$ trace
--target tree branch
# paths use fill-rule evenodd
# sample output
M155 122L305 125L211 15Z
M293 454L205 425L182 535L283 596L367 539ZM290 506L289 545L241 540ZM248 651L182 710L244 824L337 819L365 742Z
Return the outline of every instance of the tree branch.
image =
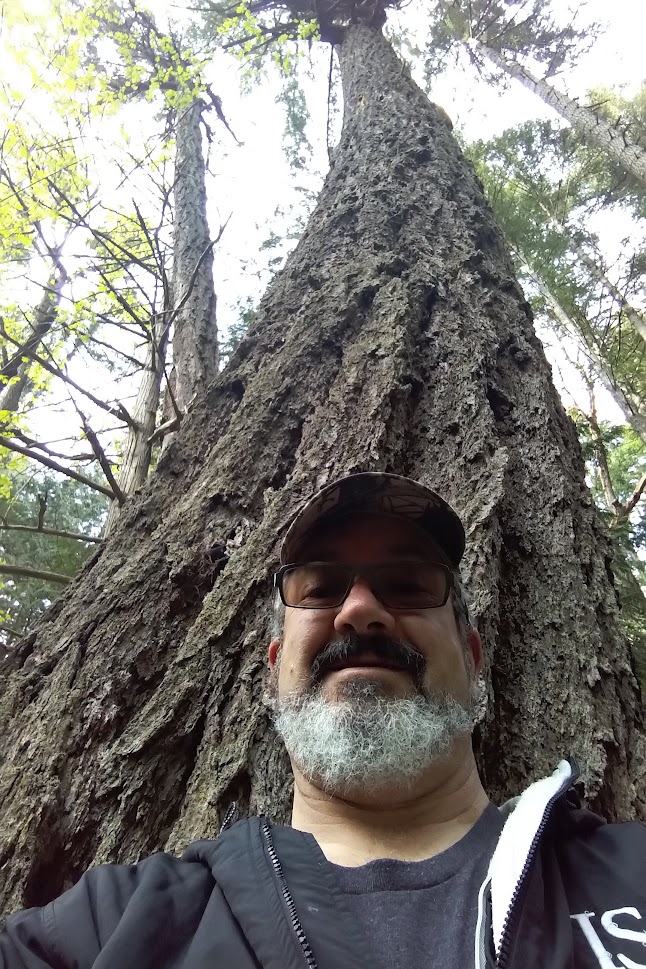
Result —
M12 576L40 579L61 584L69 584L71 581L71 577L60 574L42 570L33 569L29 567L6 563L0 563L0 574Z
M0 446L21 454L42 464L51 469L80 482L91 488L104 494L111 499L115 499L116 495L111 489L72 469L67 468L48 458L43 455L34 452L17 444L0 435Z
M21 639L27 632L22 632L11 627L6 625L0 625L0 633L4 633L14 638Z
M217 236L212 240L208 244L200 255L193 271L185 292L176 307L171 311L167 325L168 328L180 312L190 297L196 282L199 271L205 259L220 240L230 221L231 215L229 215L224 224L220 226Z
M617 519L622 517L622 504L616 497L610 473L606 451L597 417L596 404L592 382L588 379L588 385L590 404L590 412L588 419L594 435L594 445L597 456L600 477L607 505Z
M86 417L72 398L72 402L81 420L85 434L103 471L108 482L120 506L126 502L126 497L117 482L113 473L110 463L100 442L96 434L91 427Z
M91 543L101 543L102 539L98 537L90 536L44 527L20 525L18 524L0 523L0 530L41 534L50 536L63 538Z
M636 486L631 497L624 505L624 515L629 515L635 507L646 489L646 472Z
M6 428L7 433L28 447L37 449L42 451L50 457L63 459L68 461L81 462L93 461L95 457L94 453L69 455L54 450L44 443L31 438L18 429Z
M97 406L132 427L136 427L136 423L122 404L118 402L116 407L111 406L80 386L74 381L57 366L45 360L32 350L25 350L24 354L53 375L59 378L90 400ZM15 345L20 345L6 331L0 321L0 333L7 339Z

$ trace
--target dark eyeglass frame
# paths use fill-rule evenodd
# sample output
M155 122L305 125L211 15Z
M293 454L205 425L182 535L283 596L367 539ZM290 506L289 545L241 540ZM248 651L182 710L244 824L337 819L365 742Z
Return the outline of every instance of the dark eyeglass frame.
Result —
M377 563L370 565L355 563L342 563L326 561L318 561L294 563L289 563L282 566L274 573L274 587L278 590L281 601L286 608L314 610L335 609L340 607L346 600L358 575L367 576L372 572L387 566L423 565L437 567L445 574L446 580L445 596L442 602L427 606L389 606L371 585L371 592L380 603L388 610L401 611L417 611L423 609L440 608L446 604L454 586L454 574L450 567L443 563L427 560L411 559ZM284 592L284 578L289 571L306 565L311 566L334 566L349 570L350 576L348 584L342 598L335 604L322 606L302 605L291 605L286 602Z

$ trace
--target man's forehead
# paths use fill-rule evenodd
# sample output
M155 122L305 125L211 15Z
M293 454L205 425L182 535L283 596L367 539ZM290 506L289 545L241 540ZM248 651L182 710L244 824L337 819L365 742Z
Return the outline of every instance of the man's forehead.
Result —
M429 533L415 523L400 517L376 513L355 512L350 514L321 521L305 536L298 555L299 560L334 560L341 555L346 559L356 543L357 553L372 548L390 558L412 558L446 557Z

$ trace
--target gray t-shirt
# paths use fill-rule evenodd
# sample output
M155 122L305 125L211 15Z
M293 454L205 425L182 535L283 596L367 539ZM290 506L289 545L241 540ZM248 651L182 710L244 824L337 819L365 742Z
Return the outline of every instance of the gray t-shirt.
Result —
M374 965L390 969L466 969L474 964L474 945L479 890L487 872L490 859L503 826L503 817L495 805L489 804L477 822L461 840L440 854L420 862L408 862L392 859L378 859L358 867L347 867L330 864L342 893L359 926L364 929L374 953Z

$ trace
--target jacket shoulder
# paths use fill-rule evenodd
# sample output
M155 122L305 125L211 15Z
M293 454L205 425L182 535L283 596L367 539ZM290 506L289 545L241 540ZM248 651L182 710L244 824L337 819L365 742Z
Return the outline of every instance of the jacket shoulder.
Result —
M73 887L44 907L25 910L9 917L0 931L0 969L28 969L62 965L91 966L119 925L126 919L134 926L139 922L141 929L161 910L172 914L170 921L174 924L188 918L194 909L203 910L214 884L212 873L201 864L159 852L139 863L128 865L104 865L89 869Z
M553 835L560 861L560 865L569 894L579 898L581 903L609 906L615 900L629 899L633 905L646 906L646 825L640 821L606 822L587 809L570 807L560 818Z

